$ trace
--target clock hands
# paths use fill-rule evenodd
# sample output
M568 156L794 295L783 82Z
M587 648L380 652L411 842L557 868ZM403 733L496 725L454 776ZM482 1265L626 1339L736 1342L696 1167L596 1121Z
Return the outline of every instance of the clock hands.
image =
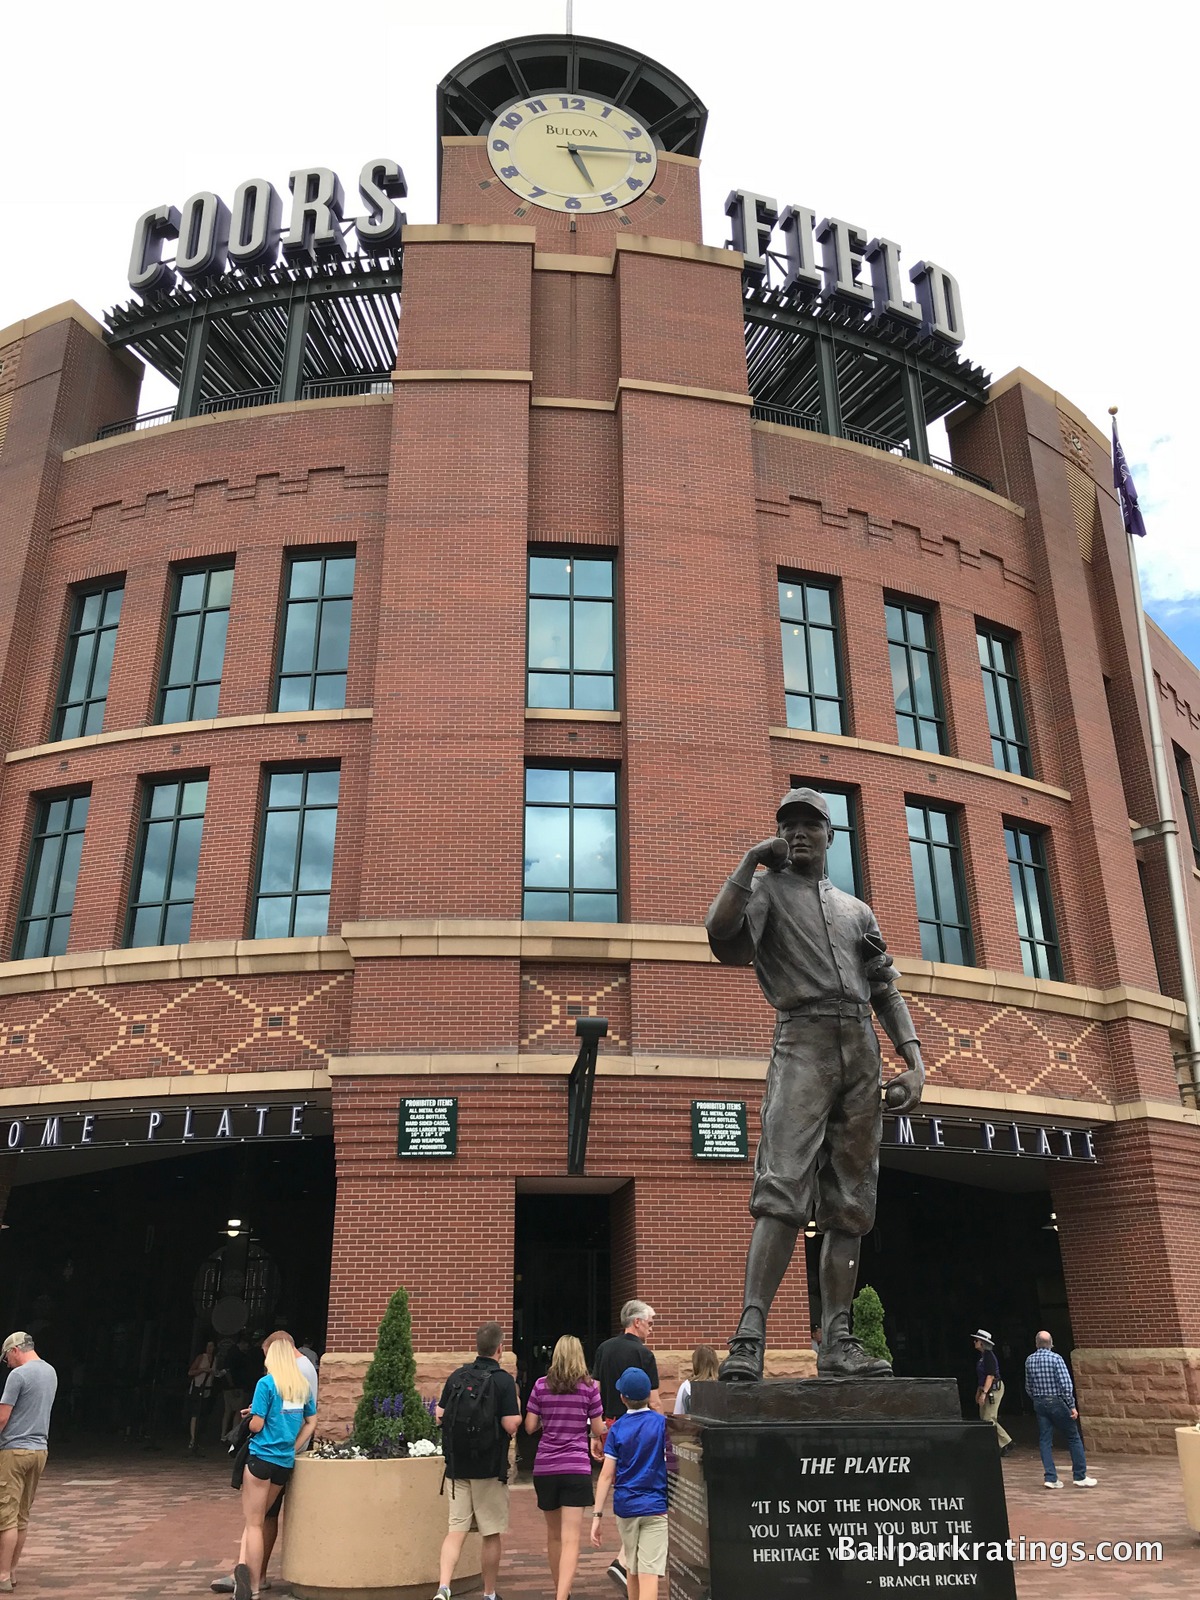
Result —
M625 155L629 153L627 149L623 147L609 147L589 145L587 148L589 154L598 153L613 153ZM559 148L575 149L580 147L569 145L560 145Z
M594 189L595 185L582 159L577 146L572 143L558 146L567 149L572 159L590 188Z

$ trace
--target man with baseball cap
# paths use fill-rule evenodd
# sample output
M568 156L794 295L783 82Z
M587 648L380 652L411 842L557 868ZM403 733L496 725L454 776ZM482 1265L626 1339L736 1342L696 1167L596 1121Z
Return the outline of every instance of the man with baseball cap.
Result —
M0 1347L0 1361L9 1369L0 1400L0 1594L14 1590L14 1575L24 1547L31 1508L47 1457L50 1416L57 1389L57 1376L53 1367L38 1357L32 1336L26 1332L11 1332Z
M711 947L719 962L753 966L765 997L779 1017L763 1103L750 1210L755 1222L747 1258L744 1309L720 1375L726 1381L762 1378L767 1314L793 1255L798 1235L813 1214L823 1237L820 1264L822 1320L818 1373L824 1376L890 1376L891 1365L869 1355L851 1333L851 1313L862 1239L874 1226L882 1120L880 1051L871 1018L875 1015L908 1068L888 1084L888 1108L903 1115L918 1104L925 1076L919 1043L876 920L868 905L832 886L825 874L825 859L833 834L828 806L819 791L801 786L786 793L777 811L778 835L751 847L715 899L705 921Z

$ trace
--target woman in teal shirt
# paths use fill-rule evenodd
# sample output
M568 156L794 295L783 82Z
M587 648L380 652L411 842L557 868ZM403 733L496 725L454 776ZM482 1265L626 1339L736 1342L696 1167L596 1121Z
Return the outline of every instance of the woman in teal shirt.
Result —
M249 1415L250 1445L241 1487L245 1524L241 1553L243 1558L234 1569L234 1600L257 1600L263 1562L263 1525L267 1510L278 1498L293 1473L296 1451L305 1447L315 1428L315 1405L309 1385L297 1365L295 1347L282 1338L268 1345L265 1352L266 1375L256 1384Z

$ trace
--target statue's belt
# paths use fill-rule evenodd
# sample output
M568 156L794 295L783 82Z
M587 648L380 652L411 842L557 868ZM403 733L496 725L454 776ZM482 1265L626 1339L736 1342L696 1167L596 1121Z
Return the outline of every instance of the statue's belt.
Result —
M817 1000L786 1010L778 1010L777 1014L780 1021L785 1021L817 1017L836 1017L846 1019L867 1020L871 1017L872 1009L869 1003L849 1000Z

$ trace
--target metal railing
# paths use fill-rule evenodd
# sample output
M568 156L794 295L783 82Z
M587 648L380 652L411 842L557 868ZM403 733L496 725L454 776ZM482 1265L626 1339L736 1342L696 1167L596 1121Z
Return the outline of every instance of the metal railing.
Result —
M751 409L751 418L790 427L816 432L822 432L820 419L815 415L781 407L754 404Z
M933 466L954 476L963 479L994 493L994 487L991 481L952 462L941 458L931 456L930 461Z
M380 373L358 377L313 380L304 383L301 398L306 400L320 398L348 397L363 395L391 395L393 386L390 374Z
M99 429L95 439L100 440L156 426L174 420L175 408L172 406L118 421L107 425Z
M372 373L355 376L307 381L303 386L300 399L351 397L362 395L391 395L393 382L389 373ZM198 415L211 415L254 408L279 403L280 395L277 386L235 392L207 399L198 408ZM98 430L96 439L105 439L171 422L176 419L176 407L168 407L108 424Z
M911 458L912 454L909 444L868 430L845 426L842 436L851 441L863 444L878 450L905 458Z
M819 433L823 432L819 416L779 406L754 404L750 412L751 418L781 425ZM914 459L910 444L867 430L844 425L840 437L910 460ZM930 464L941 471L993 492L993 484L986 478L945 459L930 456Z
M273 387L231 393L200 402L197 415L209 415L231 411L253 408L277 403L279 398L278 388Z

